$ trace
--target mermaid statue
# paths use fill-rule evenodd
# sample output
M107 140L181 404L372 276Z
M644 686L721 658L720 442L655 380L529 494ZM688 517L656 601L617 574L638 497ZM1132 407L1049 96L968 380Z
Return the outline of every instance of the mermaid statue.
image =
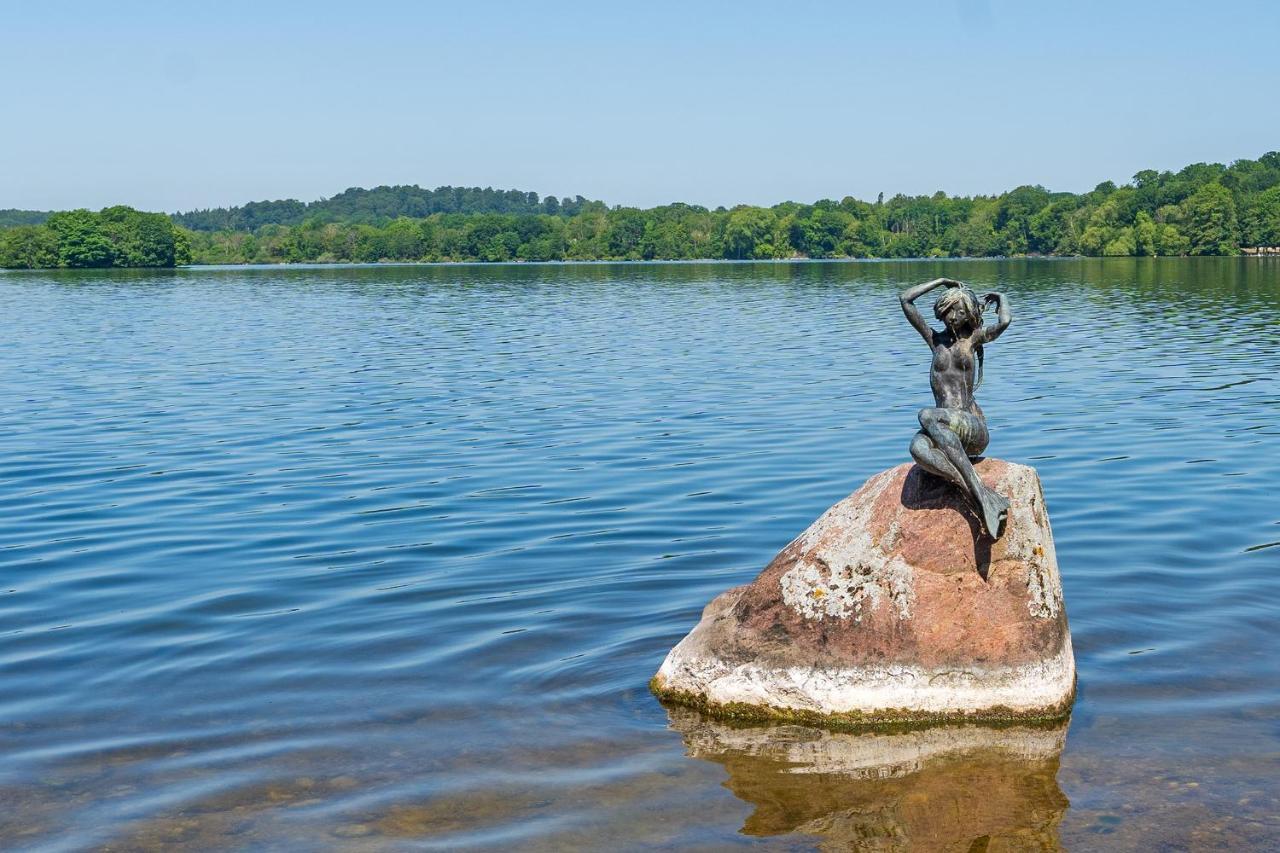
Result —
M985 531L993 540L1002 537L1007 521L1009 500L984 485L970 459L979 456L990 442L985 417L973 395L982 380L984 345L994 341L1011 324L1009 302L1002 293L988 293L981 302L972 290L956 280L941 278L903 290L899 300L907 319L933 351L930 380L936 406L919 411L920 429L910 445L911 456L923 469L950 482L961 490ZM934 314L946 327L940 331L931 328L914 303L917 298L939 287L946 288L933 305ZM982 326L983 303L997 307L996 323Z

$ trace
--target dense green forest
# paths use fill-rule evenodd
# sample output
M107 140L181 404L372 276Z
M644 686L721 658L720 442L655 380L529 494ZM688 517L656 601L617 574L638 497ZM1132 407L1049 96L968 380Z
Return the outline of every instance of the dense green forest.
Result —
M15 226L0 231L0 267L26 268L172 267L192 262L187 232L173 224L166 214L140 212L125 206L114 206L95 213L85 210L51 213L41 224Z
M358 221L309 218L289 227L283 224L192 234L192 255L200 262L219 263L301 261L458 260L723 259L1050 255L1231 255L1243 246L1280 244L1280 151L1253 160L1240 160L1231 165L1196 164L1175 172L1142 171L1123 187L1107 181L1085 194L1055 193L1038 186L1024 186L998 196L897 196L870 203L849 197L806 204L788 202L769 207L738 206L728 211L678 203L646 210L587 202L573 213L433 213L424 217L397 216Z
M304 221L382 224L399 217L420 218L439 213L457 213L464 214L493 213L519 215L541 214L571 216L578 214L589 204L604 206L599 202L589 202L581 197L558 199L552 195L542 199L534 192L444 186L431 191L413 186L381 186L373 189L351 188L331 198L309 203L291 200L251 202L241 207L207 209L175 214L171 217L182 227L199 231L254 231L264 225L298 225Z
M1227 165L1199 163L1175 172L1141 171L1125 186L1106 181L1088 193L1051 192L1039 186L1023 186L997 196L896 196L869 202L853 199L713 209L679 203L644 210L582 199L539 198L536 193L470 188L379 187L372 190L352 189L330 199L309 204L287 200L172 215L144 214L123 207L52 214L44 223L0 229L0 267L160 266L195 263L681 259L873 258L1045 255L1144 256L1237 254L1242 246L1280 245L1280 151Z
M47 211L42 211L11 209L0 209L0 228L4 228L22 225L34 225L43 223L51 214Z

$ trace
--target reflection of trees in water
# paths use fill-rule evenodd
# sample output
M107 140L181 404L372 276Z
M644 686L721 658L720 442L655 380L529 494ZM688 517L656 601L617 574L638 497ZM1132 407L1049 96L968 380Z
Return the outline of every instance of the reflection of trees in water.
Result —
M689 755L722 764L729 774L725 787L756 808L741 830L748 835L765 836L793 833L819 835L827 848L887 851L931 850L1059 850L1058 826L1069 804L1055 781L1067 726L987 728L971 726L941 727L899 734L839 733L799 726L739 727L711 720L689 709L671 708L670 725L682 734Z

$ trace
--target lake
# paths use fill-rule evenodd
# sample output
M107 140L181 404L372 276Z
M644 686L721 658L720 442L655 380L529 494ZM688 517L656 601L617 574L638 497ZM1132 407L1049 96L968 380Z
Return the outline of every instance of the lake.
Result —
M1269 849L1280 844L1280 259L1069 260L241 268L0 274L0 803L0 848L33 850L198 848L517 849ZM980 399L993 430L989 454L1036 466L1044 482L1079 668L1079 697L1066 732L1004 731L1015 747L937 750L936 731L874 736L726 726L656 702L646 682L714 594L751 579L794 536L873 473L905 461L918 407L929 405L929 353L900 315L897 290L941 274L1009 294L1015 323L988 351Z

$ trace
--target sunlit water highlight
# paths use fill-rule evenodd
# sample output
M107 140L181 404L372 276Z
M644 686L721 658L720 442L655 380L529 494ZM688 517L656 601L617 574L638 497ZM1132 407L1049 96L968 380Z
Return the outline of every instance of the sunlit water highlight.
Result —
M1263 849L1280 847L1280 392L1280 262L1260 259L237 269L0 275L0 846L9 849L198 847L519 849L764 848L989 849ZM1010 294L1016 323L989 351L981 400L994 432L990 454L1037 466L1045 483L1079 666L1080 696L1061 757L966 751L895 760L868 774L867 741L830 741L811 731L734 732L659 706L645 683L716 592L751 579L788 540L872 473L905 460L917 408L929 404L928 354L899 314L896 290L942 273Z

